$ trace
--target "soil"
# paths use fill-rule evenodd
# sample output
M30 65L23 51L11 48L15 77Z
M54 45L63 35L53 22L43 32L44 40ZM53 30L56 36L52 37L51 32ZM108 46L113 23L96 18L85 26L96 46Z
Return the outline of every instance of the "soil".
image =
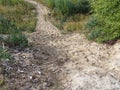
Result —
M48 20L45 17L49 12L48 8L43 5L32 0L25 0L25 1L32 3L36 5L37 15L38 23L37 21L36 31L30 34L27 34L29 40L29 44L33 47L29 47L23 50L18 49L11 49L10 52L11 53L13 58L12 62L10 61L5 61L3 62L5 78L10 90L120 90L120 42L118 41L113 45L112 46L104 44L100 44L93 42L89 41L85 38L84 34L78 33L69 34L65 35L61 34L60 30L59 30Z

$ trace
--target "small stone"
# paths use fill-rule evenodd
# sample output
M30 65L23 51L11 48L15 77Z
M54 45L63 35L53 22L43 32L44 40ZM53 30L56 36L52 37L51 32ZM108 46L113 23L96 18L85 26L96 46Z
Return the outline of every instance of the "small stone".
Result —
M26 56L25 55L21 57L23 57L25 60Z
M29 79L32 80L32 76L29 76Z
M41 72L39 71L36 72L41 75Z

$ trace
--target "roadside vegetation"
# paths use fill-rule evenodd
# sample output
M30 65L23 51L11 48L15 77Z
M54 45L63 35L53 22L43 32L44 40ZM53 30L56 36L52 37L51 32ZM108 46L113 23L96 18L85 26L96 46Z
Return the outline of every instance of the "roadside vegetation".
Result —
M62 32L64 33L79 32L83 30L89 14L90 9L90 5L88 0L37 0L38 2L42 2L42 3L50 8L51 12L48 16L48 17L52 23L56 26L61 30L63 30Z

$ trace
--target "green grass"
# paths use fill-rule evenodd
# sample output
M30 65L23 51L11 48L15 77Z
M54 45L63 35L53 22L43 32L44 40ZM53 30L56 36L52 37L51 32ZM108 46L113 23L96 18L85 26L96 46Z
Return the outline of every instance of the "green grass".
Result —
M10 59L10 53L9 55L8 50L4 47L0 46L0 60L3 59Z
M35 30L36 20L36 15L35 6L31 4L26 2L23 0L0 0L0 14L3 16L5 16L3 17L11 22L15 23L18 28L23 31L27 31L32 32ZM4 28L3 26L2 28Z
M10 47L17 47L15 46L22 48L27 47L28 46L28 42L27 38L24 34L20 33L14 33L8 37L5 41L6 44Z

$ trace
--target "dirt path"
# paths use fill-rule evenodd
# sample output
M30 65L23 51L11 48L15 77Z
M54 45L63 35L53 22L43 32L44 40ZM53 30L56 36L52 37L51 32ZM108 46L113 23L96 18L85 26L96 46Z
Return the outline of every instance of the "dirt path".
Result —
M11 78L7 81L11 84L10 85L11 90L17 89L18 90L120 90L120 51L120 47L119 42L113 46L104 45L95 43L96 42L91 42L86 39L83 34L76 33L74 34L66 35L62 35L58 29L54 26L47 20L44 17L48 12L47 8L41 4L31 0L25 0L36 5L37 10L38 14L37 17L38 21L37 23L36 32L32 33L29 37L29 42L33 44L34 48L32 49L27 48L26 50L19 52L15 50L12 52L15 59L18 63L10 65L4 65L7 67L6 70L9 74L7 77Z

